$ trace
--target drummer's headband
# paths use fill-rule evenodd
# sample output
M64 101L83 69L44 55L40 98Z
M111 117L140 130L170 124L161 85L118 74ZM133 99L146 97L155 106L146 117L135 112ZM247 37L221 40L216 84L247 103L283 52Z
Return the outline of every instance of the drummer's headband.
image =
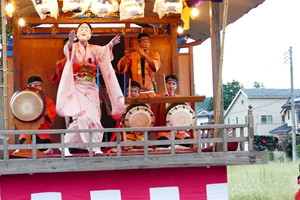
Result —
M130 86L132 87L128 87L127 90L129 90L131 88L136 88L139 92L140 90L140 88L136 86Z
M28 86L30 86L34 84L38 84L42 85L44 83L40 81L35 81L28 84Z
M170 78L165 81L167 82L173 81L177 84L178 84L178 80Z

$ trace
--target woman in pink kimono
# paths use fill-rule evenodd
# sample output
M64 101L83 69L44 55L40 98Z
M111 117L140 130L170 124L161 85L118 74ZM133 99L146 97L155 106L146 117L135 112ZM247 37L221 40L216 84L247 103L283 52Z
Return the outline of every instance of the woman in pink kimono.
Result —
M85 22L78 25L77 36L79 42L73 43L75 39L75 32L71 31L69 35L69 41L64 47L64 53L67 59L61 78L57 95L57 102L56 106L57 112L61 117L73 117L73 121L70 125L68 129L101 129L103 128L100 121L101 116L98 89L95 82L97 65L100 65L100 69L107 88L110 100L112 104L112 116L120 116L125 113L126 109L125 110L124 98L118 82L111 64L113 59L112 50L113 46L120 42L120 36L114 37L107 45L103 46L89 44L88 41L92 35L92 26ZM66 133L65 138L65 143L89 143L89 132L84 132L82 133ZM92 143L96 143L102 142L103 132L93 132L92 137ZM93 147L93 152L97 154L102 154L100 147ZM67 147L65 150L65 155L71 155Z

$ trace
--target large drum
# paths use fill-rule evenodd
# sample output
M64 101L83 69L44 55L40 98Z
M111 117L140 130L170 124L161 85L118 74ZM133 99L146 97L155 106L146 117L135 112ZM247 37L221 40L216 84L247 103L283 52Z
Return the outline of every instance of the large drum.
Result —
M184 103L179 103L177 104L172 104L167 107L166 112L166 125L169 126L191 126L195 125L196 121L196 116L194 111L188 104Z
M149 105L145 104L138 105L136 104L137 105L132 105L128 106L126 110L127 110L126 115L125 113L124 123L126 127L149 127L153 126L155 121L155 117Z
M15 92L12 97L10 101L10 108L12 113L17 120L24 122L32 122L36 121L42 117L44 115L46 107L46 101L45 96L42 91L36 88L32 87L26 87Z

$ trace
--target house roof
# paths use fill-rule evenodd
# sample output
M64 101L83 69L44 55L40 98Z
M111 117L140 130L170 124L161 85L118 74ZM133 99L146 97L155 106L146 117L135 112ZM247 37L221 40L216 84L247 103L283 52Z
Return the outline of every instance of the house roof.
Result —
M289 100L281 107L284 111L284 109L290 109L291 107L291 100ZM300 107L300 97L296 97L295 99L294 97L295 107Z
M292 130L292 126L288 126L287 124L288 123L284 124L274 129L269 132L271 134L285 134L291 131Z
M246 98L251 99L288 99L291 95L291 89L259 89L255 88L249 89L241 88L235 96L231 103L226 111L224 116L226 116L238 98L239 96L243 94ZM300 89L294 89L294 96L300 96Z
M201 39L203 41L210 37L210 25L209 4L211 3L206 1L208 0L204 0L205 2L196 7L198 8L200 14L193 20L190 20L190 29L185 31L183 34L188 36L192 39L196 40ZM227 25L233 23L254 8L255 8L264 2L266 0L230 0L230 3L228 4ZM28 0L18 0L18 12L20 16L25 17L32 17L34 16L39 17L33 5L32 1ZM157 13L153 13L154 0L145 0L145 16L157 16ZM222 21L223 15L223 11L224 3L220 3L220 17ZM190 5L196 5L194 4L200 1L193 0L185 0ZM62 5L62 0L58 0L59 5ZM69 16L73 15L70 11ZM63 13L65 17L67 13ZM57 20L54 17L53 20ZM41 19L41 25L43 22ZM59 19L61 15L57 18ZM154 26L149 24L147 25ZM120 0L117 1L120 2ZM119 22L122 23L122 21Z
M214 111L207 112L206 110L206 112L198 113L197 112L197 117L206 117L209 116L207 117L211 116L210 117L213 116L214 116Z
M286 134L290 132L291 130L292 132L292 126L288 126L287 124L288 123L284 124L274 129L269 132L271 134ZM296 130L298 135L299 132L300 134L300 128L299 128Z
M246 89L242 88L240 91L249 99L275 99L273 98L279 99L277 98L285 99L291 96L291 90L289 89ZM294 92L294 96L300 96L300 89L295 89Z

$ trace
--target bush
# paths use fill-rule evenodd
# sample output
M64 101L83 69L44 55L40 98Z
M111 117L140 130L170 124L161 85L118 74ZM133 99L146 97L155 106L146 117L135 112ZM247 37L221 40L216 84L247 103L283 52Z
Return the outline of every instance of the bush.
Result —
M274 161L274 152L273 151L269 151L268 149L268 160L270 161Z
M270 150L275 150L275 146L276 148L278 144L278 139L275 139L274 136L266 135L255 135L254 138L254 150L258 151L262 151L268 148Z
M297 157L300 158L300 145L299 143L296 147L296 149Z
M292 158L293 154L292 156L292 135L288 134L284 135L283 139L280 144L280 148L284 151L285 151L286 154L288 158ZM300 137L298 136L296 136L296 151L298 156L299 156L298 152L297 147L300 143Z

